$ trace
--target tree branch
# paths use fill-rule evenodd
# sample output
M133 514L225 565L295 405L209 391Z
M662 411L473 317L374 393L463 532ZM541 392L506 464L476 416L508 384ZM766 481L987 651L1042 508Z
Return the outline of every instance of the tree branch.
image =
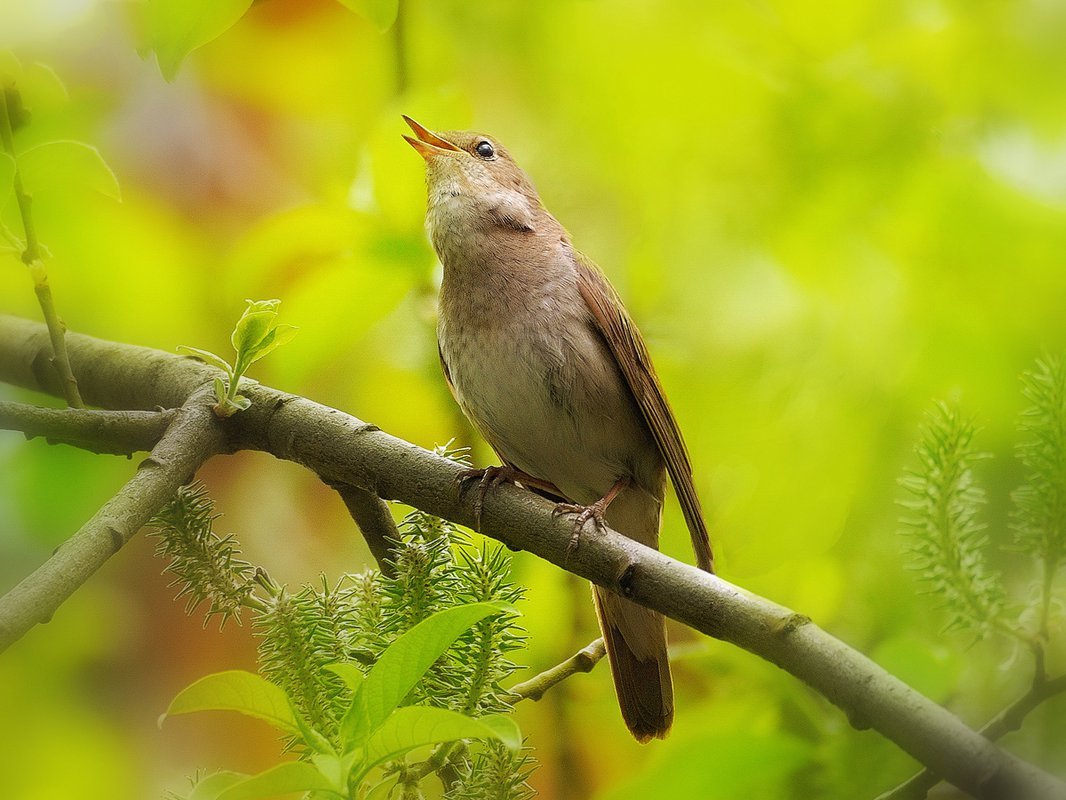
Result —
M515 702L525 699L539 701L545 693L559 683L575 674L590 672L606 654L605 644L602 638L598 638L567 659L530 679L515 685L509 690L516 698Z
M177 410L143 411L122 411L44 408L27 404L0 401L0 430L22 431L28 439L43 437L51 444L67 444L101 454L129 455L142 451L149 451L156 445L176 416Z
M1066 692L1066 674L1056 678L1042 681L1033 685L1028 692L998 714L981 729L979 733L991 741L997 741L1006 734L1020 729L1026 716L1041 704L1052 697ZM928 769L924 769L896 787L878 796L877 800L923 800L931 789L943 779Z
M221 428L211 410L209 392L198 392L176 413L172 424L149 455L142 461L133 477L73 536L56 550L50 559L0 599L0 653L37 624L49 621L59 606L132 537L175 493L180 485L188 480L205 460L223 449L224 441Z
M485 498L480 530L514 549L523 549L711 636L732 643L792 673L842 709L857 729L874 728L922 763L975 797L1035 800L1066 796L1066 785L995 746L944 709L813 624L809 619L612 531L585 525L578 548L571 548L572 521L552 516L553 504L515 486L500 486ZM388 499L396 499L465 526L476 524L471 497L459 498L454 483L462 467L337 410L260 385L250 385L245 391L253 406L226 422L232 447L262 450L307 466L327 481L351 483ZM210 380L212 370L165 353L72 335L69 339L70 353L87 399L96 406L138 408L173 405L177 396ZM31 322L0 316L0 380L54 392L54 374L33 368L46 341L44 328Z
M391 548L390 541L398 541L400 535L387 503L375 494L352 484L326 480L327 485L337 491L353 519L359 528L382 574L392 577L394 570L389 558Z

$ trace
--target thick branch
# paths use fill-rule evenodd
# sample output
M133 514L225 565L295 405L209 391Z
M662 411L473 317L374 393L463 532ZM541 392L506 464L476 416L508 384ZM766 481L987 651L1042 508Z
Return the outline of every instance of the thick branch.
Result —
M517 487L501 486L485 498L480 530L515 549L523 549L716 638L731 642L792 673L841 708L857 728L874 728L925 765L975 797L1039 800L1066 796L1066 785L996 747L956 718L802 616L614 532L586 526L576 550L569 547L572 522L552 516L552 503ZM352 483L387 499L396 499L465 526L475 525L472 497L457 497L454 483L462 467L336 410L259 385L246 388L253 407L228 420L232 446L262 450L309 467L327 481ZM165 353L70 336L71 357L88 401L101 406L148 408L173 405L177 396L211 377L207 368ZM33 369L46 336L40 325L0 316L0 379L35 388L54 388L53 373Z
M530 679L515 685L510 690L511 694L516 696L516 702L525 699L539 701L545 693L559 683L575 674L590 672L606 654L605 644L602 638L598 638L567 659Z
M1045 701L1056 695L1066 692L1066 674L1053 679L1042 681L1036 684L1024 695L994 717L980 730L981 734L991 741L996 741L1006 734L1020 729L1026 716ZM878 796L877 800L922 800L934 786L943 779L927 768L916 774L900 785Z
M223 449L224 441L220 427L211 410L208 393L198 393L177 412L173 423L148 457L142 461L133 477L73 536L55 551L50 559L0 599L0 653L37 624L49 621L57 608L131 538L174 494L182 483L189 480L203 461Z
M22 431L28 439L43 437L51 444L63 443L102 454L130 455L142 451L149 451L156 445L176 416L177 410L145 411L122 411L44 408L27 404L0 401L0 430Z

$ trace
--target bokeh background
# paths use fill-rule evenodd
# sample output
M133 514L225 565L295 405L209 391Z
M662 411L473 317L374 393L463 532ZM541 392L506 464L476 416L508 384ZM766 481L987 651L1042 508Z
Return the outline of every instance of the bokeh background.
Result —
M282 320L302 328L296 340L257 366L254 378L335 406L427 448L456 438L483 464L494 460L454 408L439 372L433 329L439 268L424 235L422 162L400 138L403 112L434 128L482 128L506 143L580 247L604 267L642 328L687 438L725 577L804 613L976 725L1026 688L1030 665L1006 643L941 632L946 619L909 573L897 527L898 475L909 464L917 427L934 397L956 400L980 421L979 446L994 456L978 468L989 492L990 560L1020 602L1030 593L1032 572L1026 559L1009 551L1009 493L1022 477L1013 449L1022 402L1017 377L1043 351L1066 351L1066 5L1054 0L750 1L560 0L485 3L403 0L398 23L386 32L328 0L264 0L224 35L192 54L172 84L138 50L138 4L100 0L6 0L0 10L0 47L55 69L70 96L41 95L22 143L72 137L97 145L122 185L120 203L58 172L35 206L59 310L74 331L171 350L182 343L222 352L245 298L282 298ZM255 638L247 626L215 630L185 616L148 538L138 537L55 616L0 658L0 795L24 800L157 798L200 768L264 769L278 758L279 742L255 721L221 716L155 721L178 689L207 672L254 665ZM667 742L638 747L622 727L604 667L517 711L542 766L532 780L544 799L871 797L910 774L913 763L874 733L853 731L840 713L787 675L739 650L674 628L678 721ZM202 475L248 557L291 585L364 568L369 556L338 498L299 467L251 454L215 459ZM0 435L0 589L13 585L86 520L135 467L127 460L100 456ZM597 635L586 585L527 554L518 554L533 672L552 665ZM1065 770L1066 704L1060 699L1035 712L1008 746L1051 769ZM39 317L30 282L15 257L0 256L0 312ZM674 503L666 512L663 549L688 560L687 533ZM1064 665L1062 617L1057 617L1050 663Z

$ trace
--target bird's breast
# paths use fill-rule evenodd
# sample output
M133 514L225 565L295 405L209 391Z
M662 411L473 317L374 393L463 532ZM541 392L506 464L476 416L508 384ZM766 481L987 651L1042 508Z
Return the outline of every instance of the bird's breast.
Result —
M554 483L576 502L590 502L603 495L620 476L632 474L648 449L649 437L611 354L592 326L590 315L576 287L576 273L561 266L502 263L485 263L479 271L446 263L438 328L440 351L461 408L503 458L525 472Z

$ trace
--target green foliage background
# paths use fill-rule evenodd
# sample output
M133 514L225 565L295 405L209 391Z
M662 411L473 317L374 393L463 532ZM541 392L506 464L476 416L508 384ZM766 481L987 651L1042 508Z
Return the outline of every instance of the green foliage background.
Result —
M952 632L908 572L897 528L900 475L931 397L953 399L978 420L977 448L995 456L974 466L986 486L992 548L1009 543L1008 497L1025 473L1013 450L1022 398L1017 378L1043 350L1066 351L1066 48L1066 5L1049 0L687 3L599 0L481 3L409 0L388 32L327 0L264 0L222 36L191 55L171 84L136 54L138 4L14 0L0 8L0 46L55 68L70 93L41 92L21 144L74 137L97 145L120 180L122 203L100 193L76 164L61 164L35 194L35 212L60 313L74 330L170 350L185 343L222 353L245 297L283 297L283 320L301 327L300 336L254 370L253 377L338 407L428 448L456 436L485 464L493 458L462 421L439 376L433 329L437 265L424 236L422 162L400 139L403 112L434 128L484 128L506 143L583 250L604 267L643 329L689 443L725 577L803 612L975 724L1026 688L1027 664L1008 644ZM175 720L160 732L154 720L177 690L208 671L254 667L255 641L248 629L204 630L174 602L150 543L141 536L57 614L0 659L0 795L25 799L154 797L202 765L258 770L275 762L279 745L269 731L245 720ZM532 779L544 798L870 797L909 774L909 760L874 734L853 732L841 715L787 676L743 653L675 628L678 723L668 742L640 748L624 733L605 668L576 678L516 715L543 765ZM333 492L294 466L247 455L214 460L202 475L249 558L290 584L354 570L369 557ZM10 586L73 532L133 468L132 463L0 437L0 586ZM596 635L586 587L525 554L516 555L517 579L528 586L529 667L543 670ZM1014 751L1061 772L1066 707L1061 699L1036 712L1009 742ZM31 284L16 257L0 256L0 311L38 317ZM663 549L687 559L687 536L677 508L666 511ZM1018 585L1030 575L1023 557L995 548L990 563ZM1059 614L1050 663L1066 661Z

